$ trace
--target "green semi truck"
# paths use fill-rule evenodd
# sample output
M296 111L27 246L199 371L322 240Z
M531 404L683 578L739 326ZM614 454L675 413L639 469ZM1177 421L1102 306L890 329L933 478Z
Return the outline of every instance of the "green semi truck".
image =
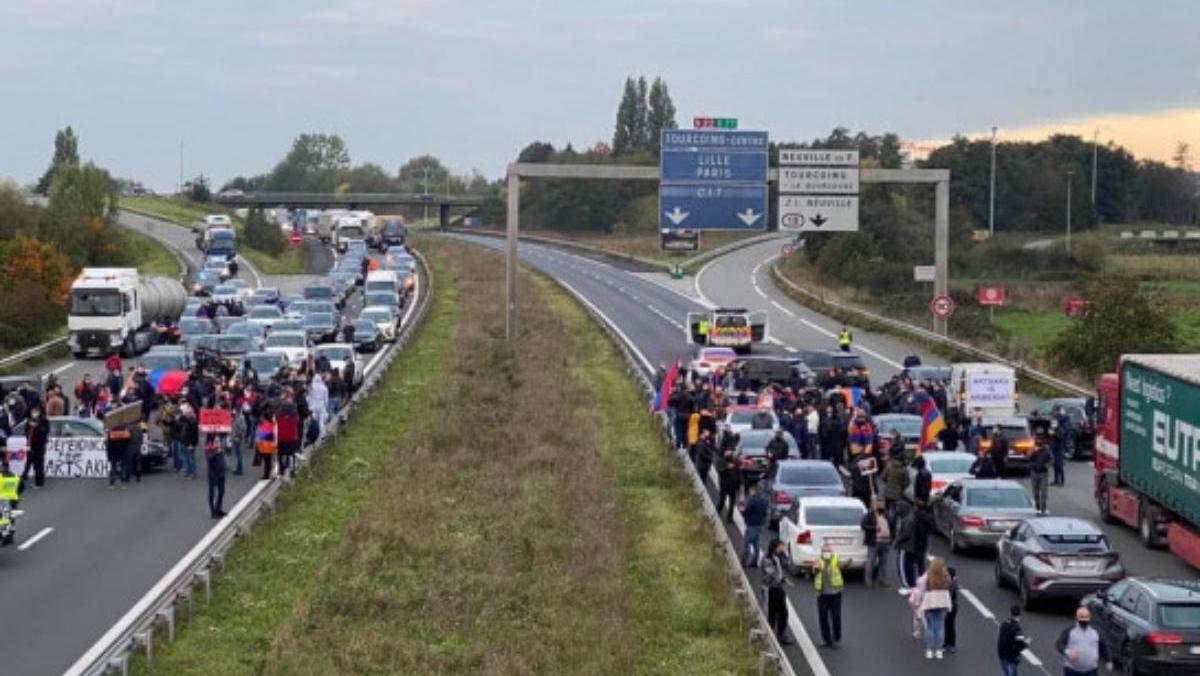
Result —
M1104 520L1137 528L1146 547L1166 547L1193 566L1200 569L1200 355L1124 355L1119 363L1117 372L1100 376L1097 391L1098 423L1094 456L1097 504Z

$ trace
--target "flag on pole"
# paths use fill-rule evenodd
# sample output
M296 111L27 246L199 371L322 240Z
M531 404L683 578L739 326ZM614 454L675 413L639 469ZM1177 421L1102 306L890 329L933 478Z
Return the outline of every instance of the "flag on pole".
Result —
M662 383L654 398L652 406L652 412L664 412L667 407L670 395L673 390L676 379L677 381L680 363L677 358L673 363L664 376Z
M922 419L921 437L919 449L924 450L935 445L938 434L945 429L945 423L932 397L925 390L917 390L914 397L916 403Z

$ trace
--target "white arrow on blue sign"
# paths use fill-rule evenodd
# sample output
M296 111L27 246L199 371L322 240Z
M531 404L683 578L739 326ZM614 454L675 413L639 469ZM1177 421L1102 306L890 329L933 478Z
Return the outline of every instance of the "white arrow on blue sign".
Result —
M767 197L767 186L729 186L713 184L681 185L664 184L660 189L660 217L659 224L661 228L675 228L684 227L697 230L748 230L764 228Z

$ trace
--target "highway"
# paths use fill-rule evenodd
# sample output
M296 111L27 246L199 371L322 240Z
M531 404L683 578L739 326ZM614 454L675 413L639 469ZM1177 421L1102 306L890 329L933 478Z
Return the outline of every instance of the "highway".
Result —
M769 311L770 352L790 352L803 349L832 349L840 323L793 302L775 287L769 266L781 247L779 241L767 241L732 252L709 263L699 272L691 290L662 276L626 269L612 263L543 246L522 243L519 248L522 261L575 290L611 320L634 346L647 370L693 352L685 342L683 323L687 312L722 305ZM820 641L811 581L795 577L788 597L795 611L792 618L798 645L787 649L797 673L814 675L905 674L922 673L926 666L922 645L911 637L911 614L903 598L890 589L865 588L857 578L851 577L844 594L842 649L814 648ZM956 569L962 590L958 620L958 651L936 665L937 673L970 676L996 668L995 645L997 623L1007 617L1009 606L1017 602L1016 592L995 586L990 551L951 555L942 538L934 537L931 548L934 555L942 556ZM1022 622L1033 641L1023 673L1059 673L1061 663L1052 646L1060 630L1070 622L1070 602L1023 614ZM1107 525L1103 528L1119 551L1128 574L1194 578L1196 572L1167 552L1146 550L1131 529ZM869 364L874 382L883 382L899 370L906 354L918 354L925 363L940 364L946 361L893 336L877 334L853 327L856 349ZM1098 519L1092 492L1092 468L1088 462L1068 463L1066 487L1050 490L1051 514ZM466 235L453 235L497 250L503 246L502 240ZM740 521L728 529L740 547Z
M48 480L45 489L28 489L21 504L27 515L19 522L18 547L0 552L0 602L9 621L0 636L0 655L4 655L4 673L34 676L61 674L214 526L206 506L207 485L202 466L197 481L186 480L169 468L145 475L141 483L110 491L107 481L98 479ZM195 265L202 259L190 230L162 221L122 212L120 224L145 233L179 250ZM37 367L40 373L57 373L67 393L86 371L102 381L103 363L100 359L61 361ZM241 276L254 285L278 286L286 293L299 293L304 285L320 279L323 275L264 276L243 260ZM229 510L253 485L259 469L248 466L253 456L245 452L246 474L227 477L225 504ZM308 241L328 267L333 257L318 241Z

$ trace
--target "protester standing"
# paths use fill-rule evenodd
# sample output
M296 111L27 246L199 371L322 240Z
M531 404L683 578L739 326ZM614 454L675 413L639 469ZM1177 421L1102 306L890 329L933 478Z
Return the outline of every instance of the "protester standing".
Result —
M727 523L732 523L733 510L736 503L740 479L740 470L734 448L724 448L718 461L719 489L719 496L717 506L717 513L725 512L725 519Z
M1019 676L1019 670L1021 654L1031 643L1020 624L1021 605L1013 605L1010 609L1010 616L1000 625L997 642L997 652L1002 670L1003 676Z
M769 504L766 498L760 494L759 483L751 483L748 487L748 496L740 506L745 526L742 559L743 566L749 568L756 567L757 561L761 555L761 532L767 521L769 509Z
M205 446L205 453L207 469L208 494L207 501L211 518L218 519L226 515L223 509L223 502L225 491L227 466L224 454L224 440L223 435L209 434Z
M1105 643L1095 628L1090 626L1090 611L1081 605L1076 611L1074 624L1063 630L1055 644L1056 650L1064 657L1063 676L1097 676L1101 662L1107 663L1107 670L1111 671L1112 667Z
M256 436L256 450L263 468L262 479L266 480L271 478L274 460L277 450L277 440L275 422L270 413L265 412L259 423Z
M828 648L836 647L841 639L841 627L842 591L844 584L838 558L826 542L822 547L820 558L813 565L814 587L817 597L818 616L823 645Z
M788 645L793 642L787 637L788 613L785 586L790 584L786 571L786 548L780 540L774 538L769 545L767 555L763 561L762 579L768 622L781 645Z
M943 559L935 557L930 565L929 571L924 575L923 583L919 582L916 592L920 595L918 607L925 624L925 659L944 659L945 624L946 616L952 605L950 594L950 578Z
M26 434L28 441L28 450L27 461L21 475L20 485L25 486L31 468L34 474L34 487L39 488L45 485L45 459L49 436L49 421L43 417L41 408L33 408L29 413L29 418L26 424Z
M879 585L885 587L887 576L886 572L891 544L892 536L892 528L886 516L884 505L882 499L876 498L868 512L864 515L860 525L864 533L864 543L867 548L867 557L864 573L864 579L867 586Z
M1044 436L1039 433L1035 448L1029 459L1029 471L1032 493L1038 514L1043 515L1047 514L1048 491L1048 478L1050 458L1050 452L1046 445Z

